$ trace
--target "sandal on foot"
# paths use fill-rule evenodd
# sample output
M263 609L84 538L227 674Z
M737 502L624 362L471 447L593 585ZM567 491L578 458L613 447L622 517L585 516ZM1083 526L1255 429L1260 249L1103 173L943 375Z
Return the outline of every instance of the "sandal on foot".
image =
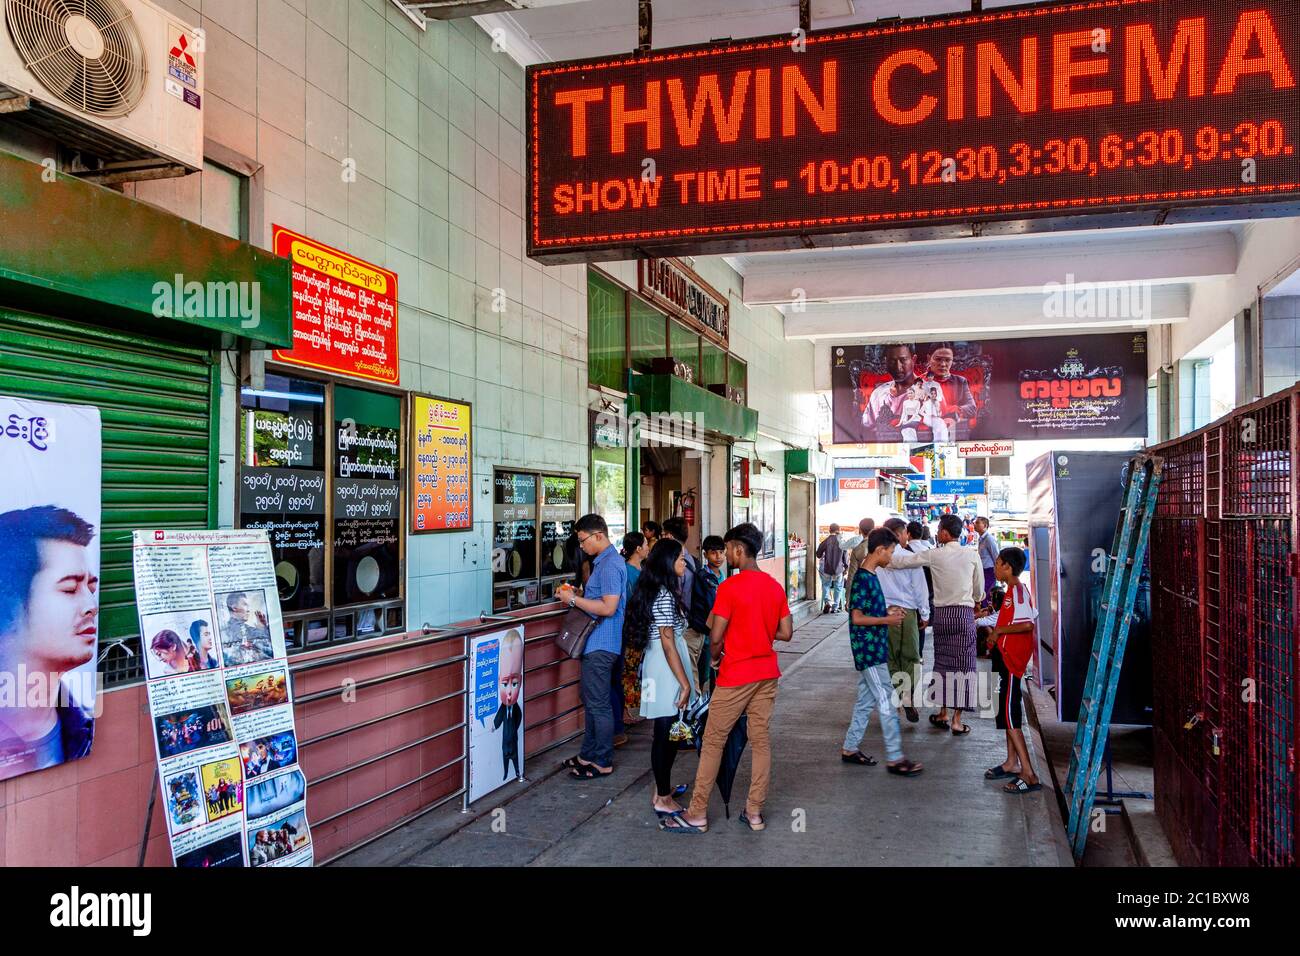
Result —
M562 763L561 766L566 769L574 769L581 766L586 766L582 762L579 757L575 755L565 759Z
M1022 794L1039 791L1043 788L1041 782L1028 783L1019 776L1015 776L1009 783L1002 788L1004 793L1013 794Z
M602 772L594 765L585 764L579 763L576 767L572 768L569 775L574 779L585 780L608 776L612 773L612 768L608 773Z
M707 832L707 824L703 826L694 826L684 819L682 811L678 811L661 820L659 826L661 831L673 833L694 833L698 834Z
M904 706L904 713L907 720L911 723L917 723L919 720L919 711L913 706Z
M755 818L751 818L743 811L738 818L739 822L747 827L752 832L763 831L766 827L765 819L760 815Z
M891 774L907 776L913 776L922 772L923 768L920 764L907 759L903 759L897 763L885 765L887 770Z
M951 732L954 736L963 736L970 733L972 728L968 723L959 730L954 728L950 728Z
M988 780L998 780L1017 776L1017 772L1006 770L1001 764L987 769L984 773L984 778Z
M943 729L949 729L949 720L940 718L936 714L931 714L928 718L929 722L933 727Z
M856 764L866 766L872 766L876 765L878 761L873 757L863 753L859 750L852 754L847 754L841 753L841 760L845 763Z

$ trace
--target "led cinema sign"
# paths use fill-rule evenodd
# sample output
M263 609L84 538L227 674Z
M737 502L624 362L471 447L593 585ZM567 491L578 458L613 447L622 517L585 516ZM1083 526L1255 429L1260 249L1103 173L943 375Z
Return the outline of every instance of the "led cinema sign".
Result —
M1282 0L1093 0L908 22L809 36L801 49L787 37L649 53L644 56L533 67L528 73L530 256L558 259L611 258L669 248L679 252L762 246L764 240L919 224L1290 198L1300 190L1296 75L1300 4Z

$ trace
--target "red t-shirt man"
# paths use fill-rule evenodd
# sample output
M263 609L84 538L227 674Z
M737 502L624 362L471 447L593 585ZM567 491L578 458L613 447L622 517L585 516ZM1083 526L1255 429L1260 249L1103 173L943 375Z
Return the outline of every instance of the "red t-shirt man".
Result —
M726 619L725 648L717 680L718 687L734 687L759 681L778 678L780 674L774 643L781 620L791 614L785 589L772 576L761 570L747 569L727 578L719 586L712 611L713 615Z
M711 659L719 670L717 684L711 697L692 798L686 811L661 821L661 828L706 831L709 799L718 775L726 742L742 715L747 717L747 732L752 765L749 791L740 821L756 831L767 826L761 813L766 799L771 763L769 727L774 707L780 673L773 642L791 640L793 627L784 587L758 567L756 559L763 545L763 533L749 522L730 529L724 539L728 563L740 572L719 584L710 616Z

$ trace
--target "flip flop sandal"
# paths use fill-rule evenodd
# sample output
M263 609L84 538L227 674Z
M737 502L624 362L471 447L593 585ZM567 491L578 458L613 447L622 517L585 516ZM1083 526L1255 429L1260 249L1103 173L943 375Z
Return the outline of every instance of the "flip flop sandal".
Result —
M738 818L738 822L746 826L752 832L758 832L766 829L766 823L764 819L761 815L754 819L749 818L746 813L742 812Z
M951 729L951 733L955 736L963 736L970 733L972 729L970 725L964 725L961 730Z
M922 766L910 760L905 759L896 764L886 764L887 771L892 774L906 776L913 776L918 774L924 770Z
M707 824L703 826L696 826L691 824L684 819L682 810L670 814L660 821L659 827L662 832L675 833L691 833L700 834L707 832Z
M1039 791L1043 788L1041 782L1029 784L1017 775L1012 781L1002 788L1005 793L1016 795Z
M569 774L573 779L586 780L608 776L612 774L612 770L608 773L602 773L593 765L580 764L571 769Z
M995 766L987 769L984 773L985 780L998 780L1018 776L1015 772L1006 770L1000 765Z
M949 729L949 720L938 718L937 715L931 714L928 718L929 722L933 727L941 729Z
M845 763L867 766L875 766L878 762L874 757L864 754L860 750L851 755L847 755L841 752L841 760Z

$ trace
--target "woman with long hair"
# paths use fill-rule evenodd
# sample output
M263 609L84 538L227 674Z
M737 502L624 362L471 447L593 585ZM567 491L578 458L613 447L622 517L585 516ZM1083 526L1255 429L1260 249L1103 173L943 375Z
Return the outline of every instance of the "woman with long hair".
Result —
M651 762L655 780L654 810L661 819L679 815L683 809L674 798L671 773L678 743L669 739L671 727L697 693L693 676L688 673L689 652L685 639L686 617L682 594L682 583L686 568L685 552L681 543L669 538L661 538L644 562L626 611L628 648L645 652L641 667L642 689L640 707L641 717L654 720Z
M624 665L618 676L621 681L624 724L634 724L641 719L639 715L641 691L640 668L644 649L635 649L627 639L627 619L625 613L624 628ZM621 553L627 565L627 594L630 601L645 560L650 553L651 545L640 532L627 532L623 539Z

